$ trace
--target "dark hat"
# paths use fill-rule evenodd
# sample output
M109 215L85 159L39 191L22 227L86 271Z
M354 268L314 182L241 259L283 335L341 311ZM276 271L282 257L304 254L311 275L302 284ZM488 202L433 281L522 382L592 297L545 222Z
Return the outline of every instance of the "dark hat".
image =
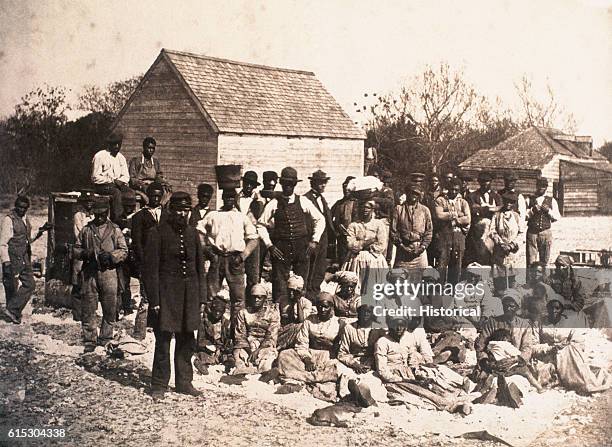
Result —
M493 178L491 173L486 171L482 171L478 173L478 181L491 181Z
M423 189L422 187L419 183L415 182L411 182L406 185L405 190L406 193L415 192L419 194L423 193Z
M272 180L276 182L278 179L278 174L274 171L264 171L263 174L263 181L266 182L272 181Z
M121 196L121 200L123 205L130 204L136 204L136 193L131 189L127 189L124 191L122 191Z
M548 186L548 181L547 179L542 177L537 179L536 184L538 187L541 186Z
M504 180L509 181L515 181L519 179L513 171L509 171L504 174Z
M93 201L93 205L92 210L94 213L97 212L104 212L109 210L110 205L107 197L95 197Z
M232 188L227 189L227 188L223 190L222 194L222 198L231 197L236 197L238 194L236 189Z
M242 179L247 182L256 185L254 186L259 186L260 184L258 181L258 176L256 172L254 171L246 171L243 176Z
M216 165L215 169L217 180L218 185L220 189L234 189L240 187L241 173L242 165Z
M178 210L190 210L192 205L191 196L186 192L181 191L177 191L172 194L170 198L169 204L173 209Z
M418 172L414 172L410 174L410 180L414 183L420 183L424 181L426 176L424 173Z
M280 178L281 182L282 180L293 181L297 182L301 181L297 176L297 170L291 167L286 167L282 169Z
M121 133L117 132L112 132L111 134L107 136L106 141L108 143L121 143L123 139L123 135Z
M325 172L320 169L316 170L318 171L313 172L313 174L309 177L309 180L319 182L326 182L330 179Z
M514 192L510 191L507 191L503 193L501 197L504 202L516 203L518 199L518 195Z
M474 177L469 174L465 173L460 175L460 179L463 181L470 181L474 180Z
M80 191L80 195L77 200L80 202L86 202L93 201L95 197L95 194L93 190L87 189L85 189Z

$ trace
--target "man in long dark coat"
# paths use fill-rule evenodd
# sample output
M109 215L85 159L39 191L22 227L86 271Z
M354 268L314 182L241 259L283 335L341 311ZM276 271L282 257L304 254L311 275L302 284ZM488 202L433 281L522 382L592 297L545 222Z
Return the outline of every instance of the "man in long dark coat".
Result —
M153 328L156 339L152 373L152 396L156 399L163 399L170 377L170 342L174 333L176 344L174 358L176 392L196 396L202 394L192 386L193 372L191 361L195 344L194 331L198 328L200 321L200 305L205 303L206 289L203 254L196 230L187 223L192 198L185 192L176 192L171 196L168 217L148 232L143 275L149 306L148 325Z
M309 273L306 286L308 295L314 299L320 291L320 287L325 277L325 272L328 265L327 260L328 246L330 242L335 240L335 234L333 225L331 212L327 202L323 195L322 195L330 178L325 172L319 169L312 174L309 178L312 189L303 196L310 200L321 214L325 217L325 227L320 239L317 247L313 252L310 259ZM308 226L312 227L311 221ZM312 228L308 229L312 232Z

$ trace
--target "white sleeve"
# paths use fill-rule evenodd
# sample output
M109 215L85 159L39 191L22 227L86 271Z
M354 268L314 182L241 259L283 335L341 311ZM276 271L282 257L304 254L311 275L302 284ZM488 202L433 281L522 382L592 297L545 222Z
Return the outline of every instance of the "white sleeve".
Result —
M325 223L325 218L321 212L317 209L313 202L301 195L305 200L300 200L300 204L305 212L306 212L312 217L314 226L312 241L319 242L320 239L325 229L326 221Z
M261 216L258 220L257 225L257 231L260 237L266 246L269 247L273 245L268 230L274 229L274 214L277 208L278 201L275 199L273 199L265 206Z
M106 175L103 173L103 169L102 150L94 155L92 162L92 166L91 179L92 183L97 184L103 184L109 182Z
M13 236L13 226L11 218L9 216L5 216L2 222L0 230L0 259L2 263L10 262L10 259L8 249L8 243Z

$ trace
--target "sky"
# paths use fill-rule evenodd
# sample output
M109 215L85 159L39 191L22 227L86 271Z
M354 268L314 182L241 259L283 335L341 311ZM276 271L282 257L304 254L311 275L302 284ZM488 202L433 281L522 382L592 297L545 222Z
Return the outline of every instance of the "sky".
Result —
M132 1L0 0L0 117L10 114L23 95L44 83L68 87L72 100L85 83L102 85L146 72L162 48L185 51L252 63L313 71L349 114L355 117L353 102L363 103L363 92L383 94L397 89L423 70L427 64L435 66L443 61L464 72L465 77L480 93L492 98L498 97L512 108L518 104L514 85L524 74L531 78L539 96L547 83L553 88L560 104L576 118L578 135L593 135L596 146L612 138L612 0L592 0L384 1L331 0L277 1Z

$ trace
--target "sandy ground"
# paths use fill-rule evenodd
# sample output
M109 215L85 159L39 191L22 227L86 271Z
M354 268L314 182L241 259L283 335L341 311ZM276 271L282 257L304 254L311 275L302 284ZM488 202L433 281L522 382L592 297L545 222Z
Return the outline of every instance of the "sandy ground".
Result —
M121 361L110 361L101 351L89 356L81 356L80 328L66 313L46 311L25 316L23 325L18 327L0 322L0 421L0 445L15 445L3 436L7 428L65 427L68 444L132 445L153 444L180 445L287 445L455 445L463 446L498 445L492 441L468 440L456 436L469 431L487 430L516 446L605 445L612 437L612 425L608 417L612 392L588 398L560 391L549 391L543 395L527 396L525 405L517 410L493 406L476 406L474 413L466 418L445 413L384 406L364 410L351 420L348 429L322 428L308 425L304 419L315 409L328 405L305 392L283 395L274 394L274 388L253 378L243 385L227 385L218 382L220 372L214 372L209 376L196 375L194 384L205 391L205 398L195 398L173 395L163 403L154 403L145 393L149 383L153 352ZM612 217L564 218L554 229L564 237L555 241L554 251L578 248L599 249L612 246ZM29 213L35 229L47 219L44 204L40 203ZM46 236L33 246L34 257L43 257L46 250ZM33 301L42 302L42 280ZM122 321L119 326L129 330L130 319ZM151 346L152 334L148 334L146 344ZM42 444L52 444L47 438ZM25 314L32 312L29 305Z

